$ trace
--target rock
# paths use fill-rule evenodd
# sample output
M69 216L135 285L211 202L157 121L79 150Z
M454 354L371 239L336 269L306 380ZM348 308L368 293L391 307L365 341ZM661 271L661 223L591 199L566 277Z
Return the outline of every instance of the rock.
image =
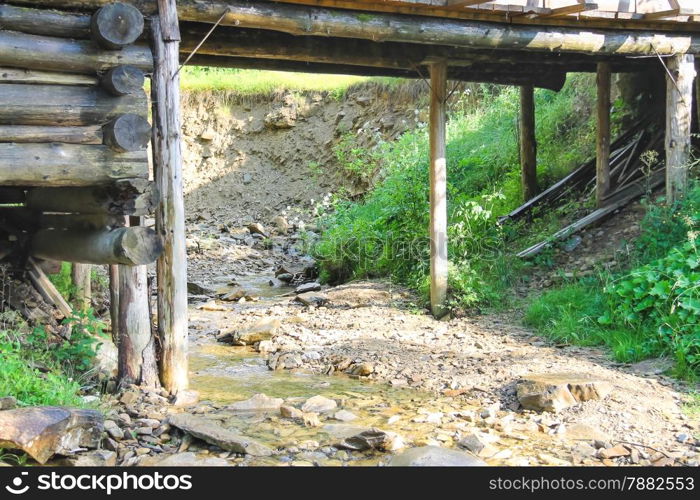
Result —
M573 423L575 424L566 425L564 435L567 439L593 441L595 440L606 441L610 438L604 433L598 429L588 425L580 423Z
M214 291L203 286L195 282L188 282L187 287L188 293L194 295L203 295L210 296L214 294Z
M114 421L110 420L106 420L104 423L104 430L114 439L118 441L124 438L124 432Z
M265 115L264 120L265 126L272 129L286 129L294 127L296 125L297 113L296 105L289 105L291 106L286 106L275 109Z
M281 416L285 418L298 419L303 419L303 412L295 407L284 405L280 406L280 412Z
M284 400L280 398L273 398L261 393L259 393L246 400L233 403L227 406L226 409L238 412L265 412L278 411L283 404Z
M239 300L242 298L246 298L246 300L252 299L252 296L247 293L246 290L241 287L238 287L230 291L219 295L219 298L224 301L234 302Z
M685 433L681 433L676 436L676 441L680 443L685 443L691 440L691 436L689 434Z
M365 361L364 363L359 363L351 366L348 372L351 375L363 377L364 376L368 376L374 372L374 365Z
M259 321L252 326L238 331L233 334L233 345L250 345L265 340L271 339L278 331L281 326L280 320L273 318L266 318Z
M526 377L519 381L517 387L517 396L523 408L538 411L558 412L562 409L580 402L595 399L602 399L606 397L611 389L609 382L578 374L558 373L554 374L535 375Z
M111 339L97 337L95 345L96 352L94 360L94 368L103 376L109 378L116 377L118 370L118 349Z
M478 458L466 453L436 446L422 446L424 447L413 448L393 457L388 466L396 466L400 467L413 466L443 466L484 466L487 464Z
M76 457L61 459L57 465L80 467L114 467L117 463L117 455L115 452L106 450L95 450L84 453L80 453Z
M252 223L247 226L247 228L251 234L258 234L264 237L268 237L267 236L266 232L262 224L258 223Z
M283 282L288 283L289 283L294 279L294 275L290 273L281 273L280 274L276 276L276 278Z
M243 184L245 185L249 185L253 180L252 174L251 174L247 172L243 174Z
M337 412L333 415L334 420L338 420L344 422L349 422L354 420L358 418L356 415L349 411L345 410L341 410Z
M301 409L304 412L322 413L330 411L336 409L337 405L336 401L319 395L317 395L306 400Z
M206 159L211 157L215 155L212 149L209 145L204 145L202 148L202 155L201 153L202 158Z
M599 457L606 459L614 458L619 457L629 456L631 452L628 448L621 444L619 444L611 448L604 449L600 449L598 453Z
M164 455L146 456L141 459L138 464L140 466L175 467L228 466L231 464L224 459L216 457L201 457L192 452L184 452L168 455Z
M44 464L54 454L70 455L75 450L79 448L97 448L99 444L104 427L102 414L95 410L72 409L52 407L34 407L8 410L0 412L0 448L20 449L24 451L38 462Z
M475 434L468 434L463 437L458 443L458 447L459 446L467 450L476 455L480 455L481 451L485 449L488 444L481 439Z
M297 295L294 300L306 306L316 306L316 307L324 305L328 302L328 298L325 294L312 292Z
M171 400L171 404L176 407L185 407L192 406L198 403L199 399L199 392L192 390L180 390Z
M339 443L335 445L336 448L357 451L371 450L390 451L395 451L405 447L402 437L395 433L373 428L362 432L356 435L344 439Z
M302 364L301 354L294 352L279 352L272 355L268 360L268 365L271 370L279 370L299 368Z
M17 402L15 398L11 396L8 396L0 398L0 410L7 410L14 409L16 406L16 402Z
M309 292L320 291L322 287L319 283L315 282L310 282L312 283L305 283L296 287L295 292L297 294L303 294Z
M272 223L276 229L279 234L287 234L290 228L290 226L286 218L282 216L277 216L272 219Z
M216 132L212 128L208 128L198 136L203 141L209 142L213 141L216 136Z
M303 424L307 427L319 427L321 424L318 413L303 413L302 418Z
M238 434L231 430L227 429L204 417L185 413L169 416L168 423L195 437L228 451L257 456L268 456L272 454L272 450L254 440Z

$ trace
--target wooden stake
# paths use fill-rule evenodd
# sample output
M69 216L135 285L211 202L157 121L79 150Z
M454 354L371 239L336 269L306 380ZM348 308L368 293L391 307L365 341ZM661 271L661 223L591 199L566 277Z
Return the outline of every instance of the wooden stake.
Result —
M610 138L611 132L610 128L611 84L611 69L609 63L599 63L597 75L597 124L596 175L596 193L597 205L599 208L603 206L605 198L608 194L610 189Z
M447 176L446 153L446 85L447 65L445 61L433 63L430 67L430 85L431 89L430 112L430 146L431 150L430 167L430 236L431 308L434 315L438 317L444 316L448 282L447 233L447 207L446 192Z
M72 282L75 289L74 305L79 310L85 312L90 308L92 295L91 288L91 277L92 265L89 264L73 263L71 275L72 277Z
M537 148L535 128L535 113L534 90L533 86L520 86L520 152L522 189L524 201L527 201L538 194L537 177L537 159L536 154Z
M667 203L671 204L683 197L687 189L688 183L688 172L691 159L691 132L693 85L696 74L694 55L679 55L667 59L668 69L671 74L667 76L666 143L666 191Z
M163 239L164 251L157 263L158 293L158 332L162 350L160 354L160 378L164 388L174 394L188 388L187 341L187 279L181 146L180 131L180 118L179 77L177 73L179 61L179 43L176 39L177 26L170 25L165 29L161 29L161 23L168 18L173 25L177 22L175 0L158 0L160 17L154 17L151 26L156 63L152 83L153 121L153 160L155 180L161 197L156 210L156 229Z
M113 264L108 266L109 272L110 307L111 328L112 334L112 339L115 345L118 347L120 342L119 315L119 265Z

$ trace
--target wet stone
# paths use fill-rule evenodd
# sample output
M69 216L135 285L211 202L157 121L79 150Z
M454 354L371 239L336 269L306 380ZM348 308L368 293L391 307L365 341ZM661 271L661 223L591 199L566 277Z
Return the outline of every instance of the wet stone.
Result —
M424 446L407 450L396 456L389 462L389 466L401 467L405 467L409 466L416 467L437 466L441 467L450 466L458 467L467 466L486 466L485 462L469 454L462 452L436 446Z

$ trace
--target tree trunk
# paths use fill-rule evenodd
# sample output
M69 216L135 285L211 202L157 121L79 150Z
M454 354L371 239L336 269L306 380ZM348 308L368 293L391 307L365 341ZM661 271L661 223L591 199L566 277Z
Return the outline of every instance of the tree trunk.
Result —
M51 212L67 212L87 214L130 215L141 216L151 214L158 200L154 183L145 179L123 179L107 185L100 186L52 188L37 188L29 190L26 197L26 205L33 210Z
M86 39L90 37L90 16L53 10L22 7L7 5L0 5L0 29L33 34L67 38Z
M92 264L120 264L132 266L153 263L163 251L161 239L153 230L143 227L134 227L87 231L73 230L55 230L43 229L36 232L31 240L30 253L34 256L45 259Z
M610 122L611 92L611 71L609 63L599 63L597 77L597 134L596 163L596 196L598 209L603 207L610 190L610 140L611 135Z
M430 65L430 88L431 92L430 109L430 231L431 257L430 261L431 277L431 308L434 315L439 318L445 314L448 284L447 225L447 193L446 134L446 86L447 66L445 62L438 62Z
M148 102L144 92L118 98L111 96L103 90L97 87L42 85L0 84L0 124L15 125L50 125L71 126L102 125L124 114L135 114L147 119Z
M156 211L156 227L164 242L164 251L157 264L158 290L158 331L161 344L160 367L160 376L163 386L173 394L188 388L187 335L187 268L185 244L185 230L180 127L180 107L178 64L179 45L177 33L177 14L174 0L158 0L160 17L154 17L152 24L154 53L157 62L152 81L152 92L154 132L153 143L153 161L155 178L161 198Z
M91 285L91 276L92 266L88 264L72 263L72 282L75 289L74 302L74 306L77 310L85 312L91 307L91 300L92 296Z
M0 66L9 66L33 70L52 71L93 75L97 72L105 71L115 66L128 64L147 72L151 72L153 65L153 57L148 47L135 45L126 47L119 51L99 50L92 41L54 38L0 30Z
M680 55L666 59L672 77L667 75L666 136L665 140L666 154L666 191L667 203L671 204L679 200L685 195L688 185L688 173L691 161L691 134L693 85L696 74L694 57L690 55Z
M537 152L535 113L534 88L531 86L521 86L520 91L520 152L522 189L524 201L527 201L532 198L538 193L537 176Z
M55 187L62 186L91 186L108 183L119 179L148 178L148 160L146 151L139 151L124 153L113 152L109 147L100 145L84 145L49 143L34 144L0 143L0 178L5 186Z
M98 126L74 127L67 127L63 126L59 127L34 125L0 125L0 142L31 143L57 143L80 144L91 144L95 145L103 143L103 139L102 128Z

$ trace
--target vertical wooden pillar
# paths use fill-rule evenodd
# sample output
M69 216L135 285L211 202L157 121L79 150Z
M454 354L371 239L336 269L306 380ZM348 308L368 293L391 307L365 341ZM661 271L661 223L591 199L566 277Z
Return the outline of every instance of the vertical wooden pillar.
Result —
M91 276L92 266L89 264L73 263L71 272L72 280L75 290L75 300L74 307L80 311L85 312L91 307Z
M534 87L530 85L520 86L520 145L521 175L522 189L524 201L528 201L538 193L537 178L537 157L536 153L537 147L535 129L535 114Z
M666 191L667 203L673 203L682 197L687 190L689 165L691 158L691 135L693 84L696 75L694 55L677 55L666 60L671 75L667 75L666 130L665 146L666 150Z
M596 192L597 206L602 208L605 198L610 190L610 140L611 133L610 118L611 96L611 67L609 63L598 63L597 70L597 129L596 170Z
M155 345L151 322L149 302L150 298L147 282L147 266L129 266L119 265L117 275L118 285L117 324L119 341L118 346L118 378L121 384L134 384L151 387L159 386L157 363L155 353ZM140 221L138 217L130 217L130 225L139 225Z
M157 262L158 314L158 333L161 345L160 360L160 378L164 387L173 394L188 388L187 342L187 281L181 143L179 78L177 74L179 62L179 32L175 0L158 0L159 16L153 18L152 29L155 65L152 83L153 118L153 160L155 181L161 197L156 210L156 230L163 238L164 252Z
M120 341L119 334L120 334L119 325L119 279L118 275L119 269L119 265L109 265L109 277L110 299L110 312L112 336L113 343L118 346Z
M431 89L430 110L430 243L430 268L431 280L430 297L432 313L437 317L444 316L448 284L447 225L447 202L446 198L447 176L446 153L446 90L447 68L446 62L437 62L430 65L430 85Z

